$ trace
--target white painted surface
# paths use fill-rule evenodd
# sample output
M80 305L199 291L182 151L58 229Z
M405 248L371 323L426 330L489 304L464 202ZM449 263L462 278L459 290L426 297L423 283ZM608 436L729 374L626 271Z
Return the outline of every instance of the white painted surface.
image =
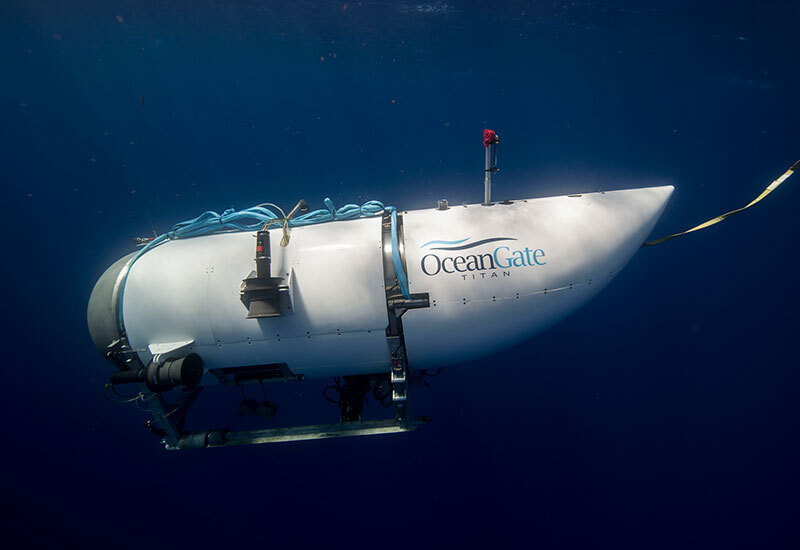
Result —
M255 233L228 233L168 242L144 254L132 267L124 294L124 320L131 346L136 349L159 343L193 340L192 350L202 355L206 368L213 368L286 362L295 374L321 375L388 371L389 355L384 331L387 324L381 245L381 218L377 217L304 227L293 228L289 247L279 247L280 230L271 231L272 275L283 277L291 284L291 303L288 297L282 303L283 317L246 320L247 309L240 299L239 289L241 282L255 267ZM141 354L145 362L150 355Z
M648 236L674 189L669 186L517 201L509 205L454 207L446 211L430 210L403 212L405 258L411 293L429 292L432 307L408 311L402 319L411 368L425 368L476 359L524 340L564 318L600 291L626 263ZM289 247L279 248L280 230L271 231L272 275L286 278L291 296L284 297L282 318L246 319L247 311L239 296L239 284L254 269L255 233L229 233L168 242L144 254L132 267L124 294L124 321L132 348L145 349L148 345L194 340L191 349L201 355L207 368L286 362L294 373L320 377L389 371L389 354L385 336L387 322L381 242L381 217L293 228ZM497 266L477 271L456 271L455 259L446 264L453 273L426 274L420 266L424 255L466 258L457 266L465 270L469 255L493 254L498 249ZM433 250L432 240L463 241L460 246L491 238L507 238L460 251ZM521 265L505 267L507 257ZM149 353L141 352L142 361L149 361ZM213 377L206 375L205 383L213 383Z
M564 318L597 294L626 263L646 239L674 189L670 186L659 187L517 201L511 204L455 206L445 211L429 210L404 213L405 254L411 293L430 292L432 308L407 311L403 319L409 362L416 368L426 368L476 359L525 340ZM528 248L528 266L426 275L420 266L425 254L436 254L441 258L492 253L497 247L509 247L498 252L498 261L504 266L511 251ZM517 240L499 241L460 251L431 250L445 245L423 245L434 240L456 241L469 239L460 246L495 237L507 237ZM433 273L435 261L428 257L426 270ZM454 263L447 261L446 268L456 272ZM459 266L463 271L467 266L462 261Z

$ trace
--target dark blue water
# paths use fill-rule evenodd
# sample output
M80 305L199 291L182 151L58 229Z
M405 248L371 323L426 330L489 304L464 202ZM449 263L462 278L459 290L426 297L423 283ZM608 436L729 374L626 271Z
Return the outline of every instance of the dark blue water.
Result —
M797 2L408 2L6 2L0 13L0 178L5 251L2 273L5 359L2 378L4 539L39 544L142 548L174 545L356 548L501 547L793 547L799 543L800 375L796 354L800 300L797 287L800 181L791 179L760 205L712 229L639 253L607 290L571 318L529 342L491 358L448 369L417 396L416 413L431 415L435 423L405 435L170 453L143 426L145 413L105 402L102 387L113 368L98 355L87 334L85 308L92 286L107 265L132 249L131 237L150 233L147 208L158 231L203 212L272 201L289 207L303 196L316 208L327 195L338 204L375 199L407 209L432 206L440 196L457 203L482 200L483 127L497 129L503 144L494 197L515 198L672 183L677 189L654 235L677 231L746 203L800 157ZM235 393L220 414L231 415L238 401Z

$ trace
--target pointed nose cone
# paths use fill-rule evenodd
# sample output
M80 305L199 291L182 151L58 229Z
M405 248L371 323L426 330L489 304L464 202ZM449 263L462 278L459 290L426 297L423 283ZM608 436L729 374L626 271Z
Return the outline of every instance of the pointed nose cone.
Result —
M428 293L434 307L410 311L402 319L409 360L419 369L476 359L531 337L574 312L607 285L644 243L661 215L674 189L670 186L656 187L532 199L513 203L404 213L404 236L410 288L413 293Z
M639 212L640 224L640 228L641 232L637 235L637 239L642 242L646 240L650 234L654 226L660 218L675 188L672 185L621 191L615 193L620 193L620 202L629 204L632 210Z
M628 263L630 259L647 239L664 210L674 190L672 185L614 191L584 195L586 206L579 219L569 219L570 236L562 238L563 252L570 255L571 261L564 260L565 277L572 278L607 272L616 272Z
M596 220L603 227L598 227L598 233L603 233L607 242L612 243L619 256L616 261L624 264L647 239L656 223L660 218L674 190L673 185L606 192L596 196L597 200L591 205L599 211Z

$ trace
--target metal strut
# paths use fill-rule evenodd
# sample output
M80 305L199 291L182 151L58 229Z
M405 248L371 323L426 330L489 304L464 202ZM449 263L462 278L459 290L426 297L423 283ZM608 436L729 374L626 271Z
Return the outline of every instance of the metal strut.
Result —
M187 432L182 435L177 446L165 446L169 450L233 446L259 444L275 443L340 437L374 435L407 432L415 429L419 425L429 422L428 418L420 417L401 424L394 419L367 421L354 424L338 424L314 425L258 430L239 431L219 430Z
M404 271L402 250L399 244L403 242L403 218L393 213L384 217L383 226L384 275L388 318L386 333L391 357L390 381L392 390L392 400L395 406L397 422L403 423L409 420L409 374L402 322L402 317L407 310L430 307L429 293L410 294L407 288L403 288L396 268L399 258L400 268Z

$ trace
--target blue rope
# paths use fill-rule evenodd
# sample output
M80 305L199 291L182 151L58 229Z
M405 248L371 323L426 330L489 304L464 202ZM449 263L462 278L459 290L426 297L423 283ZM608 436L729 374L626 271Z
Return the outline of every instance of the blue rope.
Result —
M284 220L271 210L262 206L257 206L238 211L230 207L221 214L208 210L195 218L175 224L170 231L159 236L142 248L133 258L128 267L128 273L135 262L146 252L168 240L189 238L212 234L223 231L259 231L262 227L277 224L283 225ZM347 220L378 215L390 210L392 214L392 247L393 263L404 298L410 298L407 279L400 257L398 246L396 211L395 207L386 207L379 201L369 201L361 205L348 204L336 210L330 198L325 198L323 202L326 207L289 219L289 227L307 226L337 220ZM120 286L118 306L120 328L124 326L122 308L124 288L127 277L127 272Z
M146 245L135 257L134 261L148 250L168 240L196 237L229 230L242 231L257 231L266 225L283 224L283 219L266 207L256 206L235 212L233 208L225 210L221 215L212 211L207 211L195 218L175 224L167 233L161 235ZM344 220L375 216L384 212L385 206L379 201L369 201L361 205L349 204L336 210L330 198L325 198L324 203L326 207L294 218L289 221L289 227L305 226L337 220Z

